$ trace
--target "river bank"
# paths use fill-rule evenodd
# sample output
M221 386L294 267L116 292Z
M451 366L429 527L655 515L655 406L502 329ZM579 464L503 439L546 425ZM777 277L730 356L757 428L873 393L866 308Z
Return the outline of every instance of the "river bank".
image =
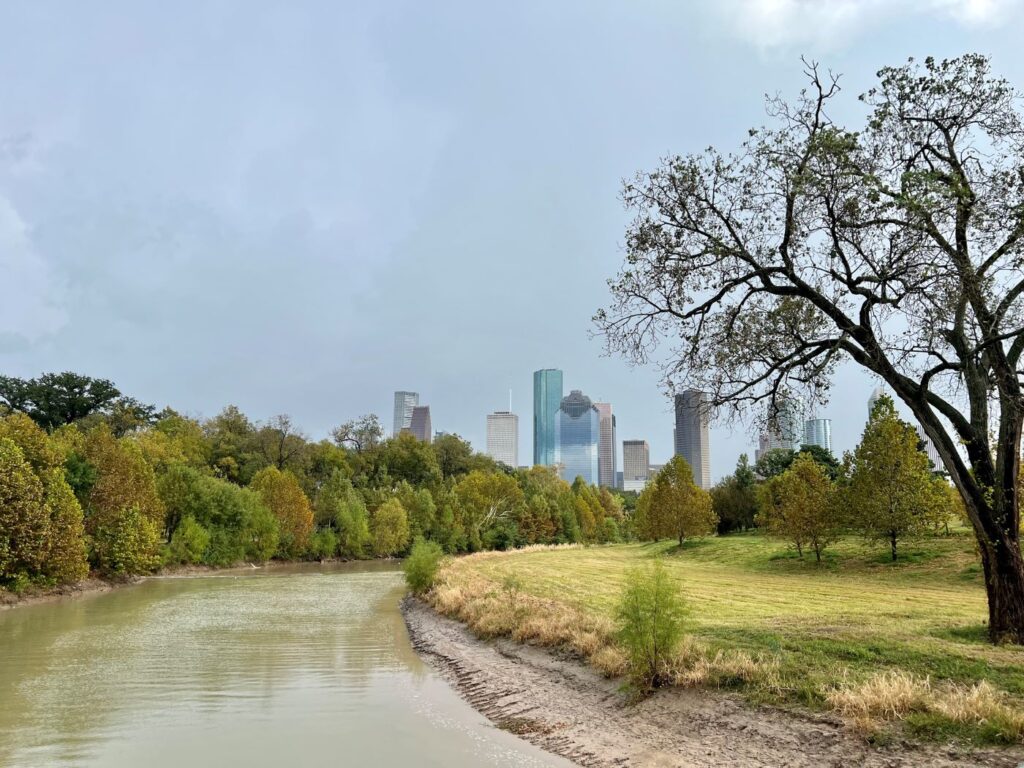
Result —
M565 656L505 639L483 642L457 621L443 617L418 599L406 598L401 606L413 647L474 706L494 723L551 752L588 767L657 766L684 768L726 765L742 768L844 766L854 765L881 768L945 768L968 766L1009 768L1024 760L1024 751L955 748L897 742L880 749L845 730L838 718L751 706L732 694L705 690L667 690L632 705L616 680L607 680L592 669Z

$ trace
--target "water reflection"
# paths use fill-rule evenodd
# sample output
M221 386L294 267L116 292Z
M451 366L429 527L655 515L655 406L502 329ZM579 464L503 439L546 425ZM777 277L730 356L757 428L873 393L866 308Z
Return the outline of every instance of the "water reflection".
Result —
M75 765L132 766L240 764L278 766L285 760L300 765L358 765L370 760L379 765L566 765L487 725L425 667L410 647L398 608L402 589L400 574L387 564L340 564L180 579L156 579L106 594L6 611L0 618L0 766Z

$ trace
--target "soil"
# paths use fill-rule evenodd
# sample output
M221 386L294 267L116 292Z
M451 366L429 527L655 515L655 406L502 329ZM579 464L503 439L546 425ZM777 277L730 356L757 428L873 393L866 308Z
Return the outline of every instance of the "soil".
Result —
M549 751L588 767L640 766L690 768L701 766L730 766L734 768L831 767L869 766L873 768L945 768L955 766L1011 767L1024 764L1024 749L967 749L963 747L896 743L877 748L849 731L834 717L748 705L737 696L718 691L676 689L658 692L636 703L622 690L621 681L607 680L580 662L543 649L506 640L481 641L459 622L441 616L420 600L409 597L401 606L414 648L477 709L497 725Z
M88 594L106 592L126 584L137 583L142 577L137 577L119 581L111 581L92 577L71 584L48 588L31 588L21 593L15 593L0 589L0 610L23 606L56 601L70 597L76 597Z

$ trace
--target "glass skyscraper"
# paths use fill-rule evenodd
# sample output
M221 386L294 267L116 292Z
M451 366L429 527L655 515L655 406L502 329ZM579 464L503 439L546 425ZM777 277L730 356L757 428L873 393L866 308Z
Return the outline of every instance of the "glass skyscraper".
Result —
M552 466L556 463L556 419L562 398L563 386L563 375L560 369L543 369L534 372L533 391L534 408L533 421L533 465Z
M813 418L806 420L805 425L803 443L805 445L815 445L823 448L831 452L831 420L823 418Z
M410 428L413 409L419 404L419 393L408 391L396 391L394 394L394 410L392 435L396 437L400 434L402 430Z
M674 454L683 457L691 467L695 483L699 488L707 489L711 488L710 471L709 416L707 394L694 390L687 390L675 396Z
M597 484L599 475L599 462L600 416L597 409L588 397L578 390L572 390L570 394L562 399L555 424L556 463L559 467L559 475L567 482L571 483L578 477L582 477L587 484Z

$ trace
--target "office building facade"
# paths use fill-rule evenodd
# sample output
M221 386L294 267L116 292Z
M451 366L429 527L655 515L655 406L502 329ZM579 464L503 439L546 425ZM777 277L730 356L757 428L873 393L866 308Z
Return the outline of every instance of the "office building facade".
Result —
M640 492L646 487L650 477L650 453L649 444L644 440L623 440L623 449L622 490Z
M616 422L611 403L594 403L599 415L599 440L598 449L599 461L598 484L607 487L616 487L615 481L617 469L616 453Z
M433 435L431 424L430 408L426 405L422 406L418 405L413 408L409 427L403 430L410 433L420 441L430 443Z
M413 409L419 404L419 395L417 392L405 391L396 391L394 394L394 408L392 436L397 436L403 431L401 430L410 428Z
M587 484L596 484L599 476L599 463L598 448L600 436L600 416L592 401L579 390L573 390L562 399L555 419L555 464L558 468L560 477L571 484L577 477L581 477Z
M492 459L515 469L518 465L518 435L519 431L518 416L506 411L498 411L487 416L487 429L486 433L487 453Z
M709 422L709 408L707 394L694 390L687 390L676 395L674 403L675 409L674 454L683 457L691 467L695 483L699 488L707 489L711 487L710 467Z
M563 375L560 369L543 369L534 372L533 389L533 465L552 466L556 463L556 421L563 395Z
M805 422L803 441L803 445L813 445L821 447L830 452L832 451L831 434L831 420L823 418L812 418Z

